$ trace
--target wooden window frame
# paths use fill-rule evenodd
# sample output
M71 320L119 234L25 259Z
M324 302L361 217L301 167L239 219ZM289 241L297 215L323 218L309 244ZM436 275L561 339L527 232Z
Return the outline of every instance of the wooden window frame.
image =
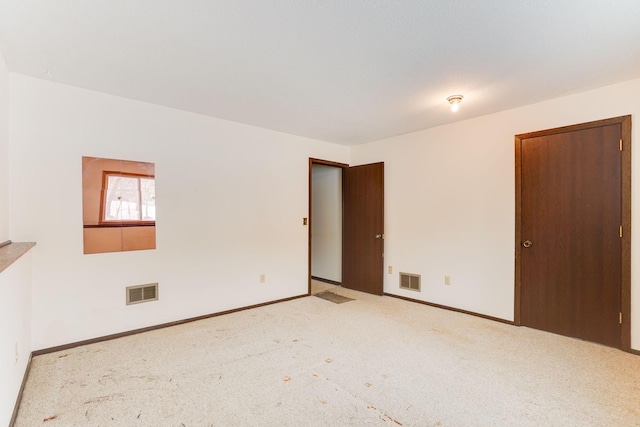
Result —
M113 175L131 178L136 178L140 181L141 178L152 178L155 182L155 176L153 175L133 173L117 171L102 171L102 183L99 218L99 227L111 227L134 226L155 226L156 221L140 220L114 220L108 221L104 219L105 215L106 202L105 200L108 188L108 177ZM139 205L141 210L142 205L140 185L138 187Z

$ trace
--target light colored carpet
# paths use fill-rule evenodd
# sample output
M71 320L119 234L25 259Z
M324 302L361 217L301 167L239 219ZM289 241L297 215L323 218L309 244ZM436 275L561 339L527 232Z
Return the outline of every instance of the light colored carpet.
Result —
M471 426L640 426L640 357L586 342L385 297L372 296L336 287L330 290L355 299L346 304L335 304L313 296L47 355L34 357L16 426Z

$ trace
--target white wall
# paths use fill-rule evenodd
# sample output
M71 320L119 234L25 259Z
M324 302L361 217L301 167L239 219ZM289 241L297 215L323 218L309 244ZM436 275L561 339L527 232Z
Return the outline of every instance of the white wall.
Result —
M301 219L308 216L308 157L347 162L349 150L345 147L89 91L11 73L11 96L10 124L12 193L16 195L11 204L11 231L13 239L38 242L33 258L33 348L38 349L307 293L307 230ZM90 156L154 162L156 167L157 203L157 250L83 255L82 227L81 156ZM125 307L125 286L159 281L160 301ZM258 283L261 274L266 274L266 283Z
M27 254L0 273L0 427L9 424L31 350L31 324L30 295L31 253ZM9 74L2 54L0 51L0 243L9 240L9 114Z
M385 161L385 264L394 266L394 275L385 274L385 292L468 310L513 321L514 305L515 176L514 135L523 133L630 114L635 122L640 112L640 79L448 125L361 145L353 148L351 161L353 165ZM640 349L640 270L634 267L640 263L640 233L634 232L632 239L632 348ZM397 273L400 271L422 274L422 293L399 290ZM633 223L640 224L640 174L633 173ZM633 170L640 170L639 149L632 153ZM632 140L640 145L640 135L637 125L633 127ZM444 285L444 275L451 275L451 286Z
M31 350L31 309L30 305L31 291L30 283L31 277L31 253L29 252L15 262L0 274L0 426L5 426L9 424L26 368ZM18 356L16 361L16 351Z
M10 239L9 234L9 127L9 73L2 53L0 50L0 243L4 242Z
M338 282L342 281L342 172L341 168L322 165L314 165L312 171L312 276Z

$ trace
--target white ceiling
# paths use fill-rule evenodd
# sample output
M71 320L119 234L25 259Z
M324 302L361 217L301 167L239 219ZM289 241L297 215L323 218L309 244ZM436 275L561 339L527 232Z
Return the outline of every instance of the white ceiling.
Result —
M11 71L103 92L331 142L352 145L495 112L625 80L640 77L640 0L177 0L0 0L0 48ZM454 94L465 95L459 113L451 113L445 97Z

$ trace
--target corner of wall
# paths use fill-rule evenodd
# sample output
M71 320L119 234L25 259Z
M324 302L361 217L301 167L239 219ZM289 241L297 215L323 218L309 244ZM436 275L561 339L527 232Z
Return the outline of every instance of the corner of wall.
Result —
M0 243L9 240L9 228L10 224L9 215L9 150L9 71L2 53L0 50Z
M0 348L7 350L0 352L0 377L2 381L0 388L0 425L10 425L16 403L20 395L30 360L32 348L31 333L31 253L26 253L6 269L0 273L0 333Z

